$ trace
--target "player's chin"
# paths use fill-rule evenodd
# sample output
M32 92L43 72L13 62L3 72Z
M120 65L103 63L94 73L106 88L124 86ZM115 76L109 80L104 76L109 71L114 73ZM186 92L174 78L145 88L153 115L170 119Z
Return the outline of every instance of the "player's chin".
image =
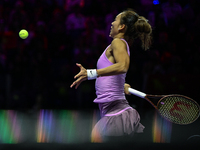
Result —
M112 34L110 32L109 37L113 38Z

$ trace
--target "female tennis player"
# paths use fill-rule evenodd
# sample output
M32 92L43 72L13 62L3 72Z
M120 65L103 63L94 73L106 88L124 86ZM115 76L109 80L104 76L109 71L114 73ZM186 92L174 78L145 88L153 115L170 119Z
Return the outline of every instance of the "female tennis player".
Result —
M144 50L146 50L150 47L151 43L151 36L152 30L151 26L146 18L138 15L135 11L131 10L125 10L116 16L115 20L112 22L111 27L110 35L113 39L111 43L104 51L98 60L97 65L97 69L85 69L82 65L77 63L76 65L80 68L80 72L73 78L77 79L72 83L71 87L75 86L76 89L79 86L81 82L87 80L96 79L96 83L95 85L97 98L93 102L98 103L101 115L101 118L93 128L91 136L92 142L102 142L106 141L108 137L124 137L131 136L135 133L143 133L144 126L140 122L140 117L137 111L131 107L128 103L126 99L125 94L130 94L127 88L131 86L125 83L126 74L129 68L130 58L130 54L129 45L133 44L135 39L138 38L141 40L141 45Z

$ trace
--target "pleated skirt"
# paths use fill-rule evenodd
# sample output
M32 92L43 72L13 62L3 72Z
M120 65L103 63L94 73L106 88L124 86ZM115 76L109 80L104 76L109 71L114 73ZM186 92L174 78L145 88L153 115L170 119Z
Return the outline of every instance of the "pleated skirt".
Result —
M91 134L92 140L91 138L92 142L103 142L105 138L106 137L110 137L134 135L134 133L142 133L145 127L140 123L140 116L138 112L128 104L127 100L117 100L112 102L106 103L99 103L99 107L101 115L101 119L97 122L92 131L92 136Z

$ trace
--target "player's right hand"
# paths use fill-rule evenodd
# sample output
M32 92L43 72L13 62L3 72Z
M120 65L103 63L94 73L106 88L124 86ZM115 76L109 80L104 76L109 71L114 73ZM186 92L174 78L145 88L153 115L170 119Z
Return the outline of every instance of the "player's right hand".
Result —
M128 88L132 87L128 84L126 82L124 85L124 90L125 94L130 95L132 94L128 91Z

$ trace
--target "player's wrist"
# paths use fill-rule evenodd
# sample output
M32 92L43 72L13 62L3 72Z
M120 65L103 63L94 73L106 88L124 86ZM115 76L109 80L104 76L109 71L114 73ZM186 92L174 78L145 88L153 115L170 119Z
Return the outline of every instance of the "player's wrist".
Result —
M87 76L88 80L92 80L97 78L98 76L97 69L87 69Z

